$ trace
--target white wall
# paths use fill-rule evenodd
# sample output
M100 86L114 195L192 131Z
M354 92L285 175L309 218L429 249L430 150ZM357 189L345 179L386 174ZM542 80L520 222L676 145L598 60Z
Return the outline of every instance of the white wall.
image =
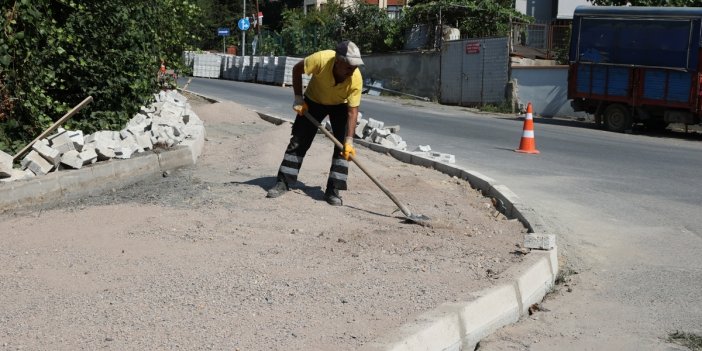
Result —
M526 106L528 102L532 102L535 115L546 117L551 117L558 116L563 117L567 116L572 117L588 117L586 113L573 111L567 98L567 82L568 66L525 66L523 67L512 67L511 75L513 80L516 80L518 101L520 105Z
M592 4L586 0L558 0L558 6L557 19L568 19L572 20L574 11L576 7L581 5L588 6L592 6Z

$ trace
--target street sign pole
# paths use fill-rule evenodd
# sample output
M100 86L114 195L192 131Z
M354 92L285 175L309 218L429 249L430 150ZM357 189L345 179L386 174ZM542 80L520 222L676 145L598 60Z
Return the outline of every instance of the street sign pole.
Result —
M246 57L245 56L246 39L245 32L247 31L243 30L242 31L242 57ZM243 14L242 18L245 18L246 16L246 0L242 0L243 4Z
M222 27L218 28L218 35L223 37L223 53L226 53L226 37L230 35L230 29L225 27Z

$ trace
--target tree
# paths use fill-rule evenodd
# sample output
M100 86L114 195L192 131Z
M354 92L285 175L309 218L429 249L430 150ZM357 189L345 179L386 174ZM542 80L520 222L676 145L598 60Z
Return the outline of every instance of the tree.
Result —
M447 25L459 29L463 37L480 37L503 36L508 35L511 29L510 25L513 21L532 22L531 18L514 10L511 1L499 0L500 1L482 0L414 0L409 9L404 12L400 24L400 28L403 33L408 33L418 24L425 24L429 27L431 36L439 36L435 32L439 25ZM434 41L428 45L433 46Z
M358 45L362 53L386 52L399 49L402 44L399 31L398 21L389 18L385 10L361 0L358 0L353 6L344 8L341 15L344 26L342 32L343 39L352 40Z
M343 9L341 5L334 1L329 1L322 9L310 11L305 15L301 9L288 9L283 12L283 27L281 31L284 52L288 55L299 56L305 56L321 49L329 49L334 48L336 44L341 38L343 23L342 17Z
M669 7L702 7L702 1L678 0L593 0L591 1L594 5L603 6L624 6L628 4L632 6L645 6L652 7L656 6Z

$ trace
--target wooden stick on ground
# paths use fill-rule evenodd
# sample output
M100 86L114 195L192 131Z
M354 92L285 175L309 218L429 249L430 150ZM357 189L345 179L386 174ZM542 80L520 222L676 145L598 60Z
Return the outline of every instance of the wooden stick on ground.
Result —
M28 144L13 157L15 161L27 152L32 146L36 142L44 138L56 129L67 120L81 110L82 108L93 100L92 96L89 96L69 111L62 117L51 126L43 132L36 138Z

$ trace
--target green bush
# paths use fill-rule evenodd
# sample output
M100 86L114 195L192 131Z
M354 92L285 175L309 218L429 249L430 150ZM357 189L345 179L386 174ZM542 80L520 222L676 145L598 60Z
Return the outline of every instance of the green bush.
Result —
M58 0L15 0L2 8L4 20L3 31L0 40L0 149L10 153L15 152L32 140L55 121L89 95L95 100L66 124L67 128L80 129L87 133L102 129L119 129L141 106L149 101L158 88L157 73L162 59L172 68L178 68L182 51L189 48L187 43L196 39L188 29L196 28L201 13L199 7L187 0L159 0L155 1L135 0L126 2L114 0L92 1Z

